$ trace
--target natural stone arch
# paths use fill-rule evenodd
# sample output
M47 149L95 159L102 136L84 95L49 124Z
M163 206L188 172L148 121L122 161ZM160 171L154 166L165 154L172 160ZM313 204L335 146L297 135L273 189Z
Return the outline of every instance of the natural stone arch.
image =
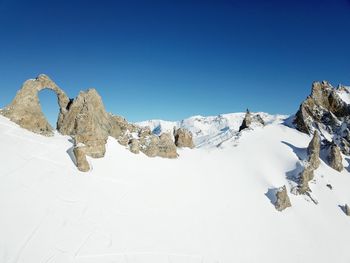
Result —
M14 122L21 126L21 127L42 135L49 136L53 136L53 129L43 114L40 103L38 94L41 90L48 89L54 91L57 97L60 110L57 123L58 130L63 120L70 102L70 100L61 88L59 88L48 76L41 74L35 79L28 80L23 84L21 89L17 93L12 103L0 112Z

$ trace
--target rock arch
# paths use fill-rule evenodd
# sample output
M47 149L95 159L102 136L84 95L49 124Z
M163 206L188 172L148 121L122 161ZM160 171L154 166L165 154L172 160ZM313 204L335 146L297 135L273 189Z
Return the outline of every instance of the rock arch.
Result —
M38 94L41 90L48 89L54 91L57 97L60 110L57 122L57 126L58 130L63 121L68 109L67 109L70 104L70 100L63 90L58 87L48 76L41 74L35 79L26 80L20 89L17 93L13 101L4 109L0 112L5 116L22 127L27 129L33 132L47 136L53 136L53 129L43 114L40 103Z

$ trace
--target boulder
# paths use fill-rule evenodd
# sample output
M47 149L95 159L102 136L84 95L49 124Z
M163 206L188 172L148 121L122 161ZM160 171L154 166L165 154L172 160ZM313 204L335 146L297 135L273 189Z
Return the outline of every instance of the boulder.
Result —
M316 169L319 167L320 163L320 158L319 160L320 152L320 137L318 133L319 132L315 130L313 136L313 137L309 144L307 148L308 158L309 165L314 169Z
M314 131L313 137L309 144L307 148L308 158L307 162L304 167L303 171L299 174L299 178L298 193L301 194L305 194L310 191L309 184L308 184L314 177L314 170L315 170L319 167L320 163L320 158L319 160L320 152L320 137L317 131Z
M174 129L174 133L175 145L178 147L183 147L194 148L195 146L193 141L193 137L191 132L183 128L177 128L179 129Z
M328 162L331 167L336 170L340 172L342 171L344 167L342 162L343 160L339 147L335 144L333 143L331 146L331 147L328 158Z
M164 133L159 136L158 149L158 156L165 158L176 158L178 157L177 150L176 146L170 133Z
M26 80L16 95L13 101L0 112L4 116L16 123L23 128L36 133L46 136L53 136L53 127L49 124L42 111L38 95L41 90L49 89L56 93L60 110L58 119L57 124L59 127L70 105L70 100L67 96L48 76L41 74L35 79Z
M291 205L291 204L287 191L285 184L284 186L279 188L276 193L276 198L275 207L278 211L282 211L287 208L292 206Z
M76 146L73 150L74 155L76 160L76 164L78 169L83 172L86 172L90 170L90 167L88 161L87 163L86 155L84 150L84 146Z
M346 203L344 206L344 213L348 216L350 216L350 209L348 205Z
M133 139L129 140L129 144L128 142L130 151L131 152L135 154L138 154L140 150L140 145L139 140L136 139Z

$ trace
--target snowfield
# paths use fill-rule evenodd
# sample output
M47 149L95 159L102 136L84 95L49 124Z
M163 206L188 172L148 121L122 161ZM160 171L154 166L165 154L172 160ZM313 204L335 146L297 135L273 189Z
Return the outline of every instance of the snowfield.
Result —
M302 262L350 262L350 218L345 215L340 206L350 202L350 178L348 158L344 159L345 170L340 173L332 169L323 161L315 173L315 178L311 185L313 202L309 197L290 194L291 182L287 179L298 173L302 157L311 138L283 124L283 116L262 115L267 123L265 127L255 127L237 136L237 130L244 116L240 113L222 115L215 117L193 117L178 123L158 121L142 123L160 131L172 130L173 126L190 128L195 135L196 149L181 149L179 159L148 158L141 153L137 155L131 153L113 139L109 138L105 159L89 159L92 169L89 173L80 173L75 166L71 152L73 145L69 137L57 134L53 137L43 137L22 129L0 115L0 263L165 263ZM287 185L292 207L280 212L276 211L272 203L271 189ZM331 184L332 190L325 185Z

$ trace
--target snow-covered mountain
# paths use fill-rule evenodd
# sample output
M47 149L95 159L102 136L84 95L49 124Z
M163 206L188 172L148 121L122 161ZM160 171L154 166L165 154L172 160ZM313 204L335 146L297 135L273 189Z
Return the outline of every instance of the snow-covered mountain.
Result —
M273 189L285 185L290 189L289 177L300 169L299 156L303 155L311 137L283 124L281 117L262 114L268 125L241 132L241 137L226 140L220 147L203 147L179 150L180 155L177 159L149 158L142 154L136 155L129 152L113 138L109 138L105 157L100 159L87 158L93 170L87 173L79 172L72 161L72 143L69 137L55 133L54 137L46 137L32 133L19 127L4 117L0 117L0 212L0 262L7 263L55 262L96 263L114 262L133 263L158 263L273 262L349 262L350 222L340 206L350 202L349 186L350 178L348 168L339 173L322 161L310 185L313 199L318 201L316 206L307 195L290 195L292 207L278 213L274 207ZM173 125L183 125L195 132L197 142L210 141L227 129L236 131L244 115L240 113L223 115L216 117L193 117L178 123L151 121L152 127L161 131L172 129ZM347 157L343 165L348 166Z
M216 116L209 116L205 117L201 116L193 116L184 120L175 122L159 120L152 120L136 123L141 126L147 126L151 128L152 132L158 135L165 132L172 132L174 128L183 128L190 131L193 135L193 139L196 147L209 147L221 145L222 143L231 139L237 139L239 136L239 128L245 116L245 113L232 113L228 114L224 114ZM262 112L257 113L261 116L267 125L278 122L288 117L284 115L272 115ZM252 128L256 127L255 123L253 123Z
M350 263L349 245L350 239L350 103L350 88L341 86L335 89L327 82L314 82L311 92L294 116L272 115L264 113L233 113L207 117L195 116L176 122L154 120L133 124L121 117L106 112L99 94L93 89L81 93L72 100L45 74L26 81L12 102L0 112L0 263L168 263L295 262L327 262ZM60 108L56 132L48 123L41 109L37 93L47 87L56 92Z

